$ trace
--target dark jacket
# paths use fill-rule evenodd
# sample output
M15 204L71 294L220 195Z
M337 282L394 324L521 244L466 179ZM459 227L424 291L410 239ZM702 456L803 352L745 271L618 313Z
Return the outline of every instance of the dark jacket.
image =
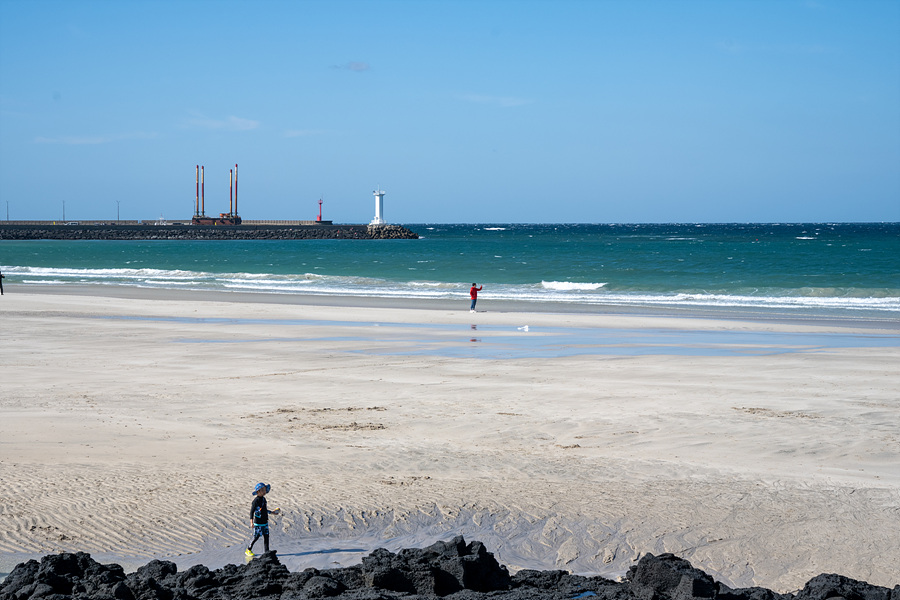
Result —
M252 522L257 525L263 525L268 523L268 512L266 499L263 495L255 497L251 506L251 511L250 511Z

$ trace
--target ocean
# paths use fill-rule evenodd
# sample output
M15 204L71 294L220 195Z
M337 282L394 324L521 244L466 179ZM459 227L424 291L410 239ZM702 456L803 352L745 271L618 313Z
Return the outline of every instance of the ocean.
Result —
M874 315L883 318L900 318L900 223L838 224L404 224L421 236L419 240L169 241L0 241L0 264L7 288L69 285L118 286L317 295L340 295L412 298L458 298L465 306L472 281L484 286L478 307L488 309L491 299L607 306L781 310L815 314Z

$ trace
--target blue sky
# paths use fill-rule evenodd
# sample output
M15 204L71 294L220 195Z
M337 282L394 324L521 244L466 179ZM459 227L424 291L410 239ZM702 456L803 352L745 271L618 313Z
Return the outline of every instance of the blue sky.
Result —
M186 219L193 213L196 164L205 165L207 213L228 211L228 169L240 164L239 212L246 219L314 219L322 196L324 218L347 223L368 222L374 215L373 188L386 190L384 216L389 222L673 222L900 221L900 2L807 0L735 2L709 1L327 1L84 1L0 0L0 219L52 219L69 219L115 219L118 205L122 219Z

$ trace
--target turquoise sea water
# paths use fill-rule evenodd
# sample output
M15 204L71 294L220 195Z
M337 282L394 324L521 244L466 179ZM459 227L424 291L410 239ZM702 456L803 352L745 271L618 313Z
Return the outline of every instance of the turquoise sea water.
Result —
M704 224L590 225L586 224L502 225L407 224L422 237L418 240L190 241L0 241L0 264L8 286L63 286L71 284L281 293L466 299L471 281L485 286L479 300L482 305L493 299L610 305L773 308L809 311L875 311L900 318L900 223L881 224Z

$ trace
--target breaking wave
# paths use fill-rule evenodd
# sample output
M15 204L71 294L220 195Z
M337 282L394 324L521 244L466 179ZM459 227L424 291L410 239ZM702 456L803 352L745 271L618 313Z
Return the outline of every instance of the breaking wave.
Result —
M217 273L202 271L150 269L85 269L12 266L4 269L7 274L28 285L60 286L66 284L267 293L435 299L468 299L468 284L431 281L395 281L373 277L324 275L315 273L285 274L257 273ZM597 305L823 309L871 310L900 312L900 296L884 294L884 290L863 290L824 288L753 290L746 293L656 293L610 290L607 283L585 283L554 281L542 281L538 284L487 284L481 295L482 301L558 302Z

